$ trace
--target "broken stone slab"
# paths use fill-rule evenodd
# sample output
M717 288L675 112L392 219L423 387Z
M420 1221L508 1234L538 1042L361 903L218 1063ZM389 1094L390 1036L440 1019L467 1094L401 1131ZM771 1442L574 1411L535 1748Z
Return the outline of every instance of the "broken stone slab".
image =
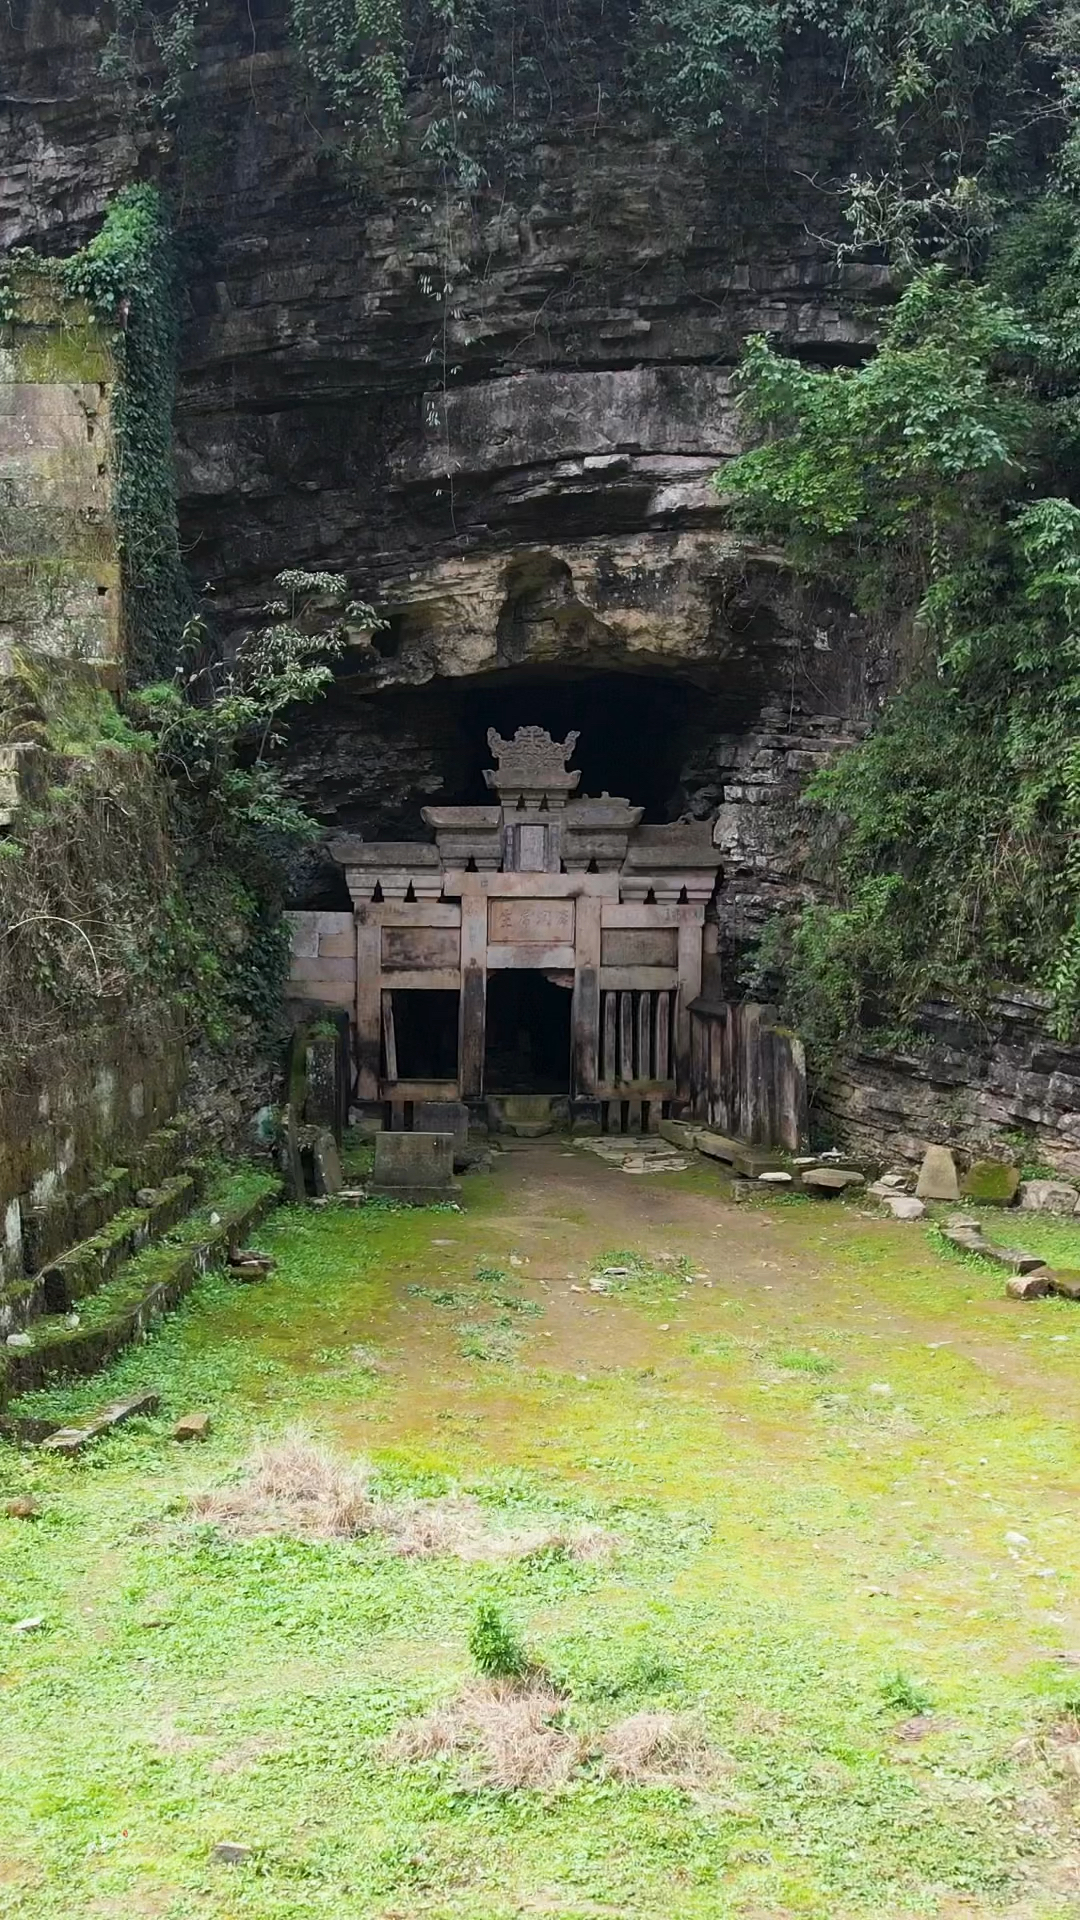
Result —
M178 1419L173 1430L173 1438L177 1441L183 1443L194 1441L201 1441L207 1438L211 1429L211 1421L208 1413L200 1411L187 1414Z
M453 1177L454 1134L414 1131L385 1131L375 1137L375 1159L370 1194L416 1204L428 1204L454 1197L460 1190Z
M1020 1186L1020 1206L1023 1210L1070 1214L1076 1211L1080 1195L1077 1188L1066 1183L1047 1179L1025 1180Z
M41 1449L65 1457L76 1453L103 1434L139 1414L150 1414L156 1411L160 1403L159 1394L148 1392L128 1399L113 1402L87 1418L80 1425L61 1428L50 1434L40 1442Z
M955 1160L951 1151L944 1147L931 1145L926 1149L917 1179L915 1191L917 1197L923 1200L954 1201L959 1200L959 1183Z
M247 1844L231 1841L222 1841L215 1844L211 1851L210 1859L219 1863L233 1865L245 1863L253 1857L254 1851L253 1847Z
M834 1196L849 1188L861 1187L865 1184L863 1175L851 1169L819 1166L808 1170L801 1175L801 1186L809 1192L827 1197Z
M757 1176L759 1182L778 1186L794 1184L793 1175L785 1170L779 1169L767 1169Z
M312 1166L315 1191L318 1196L326 1197L338 1193L344 1185L340 1154L333 1133L327 1129L319 1129L312 1141Z
M894 1218L907 1221L916 1220L925 1216L926 1204L915 1196L894 1192L887 1192L882 1196L882 1201Z
M1080 1301L1080 1272L1072 1269L1043 1269L1036 1277L1041 1279L1045 1273L1049 1281L1049 1291L1058 1297L1073 1301Z
M661 1119L658 1130L660 1137L672 1145L684 1151L693 1150L698 1129L689 1123L670 1119Z
M965 1223L945 1226L944 1238L960 1250L977 1254L994 1264L1007 1267L1021 1275L1046 1268L1047 1263L1042 1257L1016 1249L1000 1247L986 1238L978 1223Z
M267 1275L276 1269L277 1263L273 1256L252 1248L231 1248L227 1259L230 1269L241 1272L248 1277L256 1270L262 1275Z
M983 1159L974 1161L962 1180L962 1192L965 1198L981 1204L1007 1207L1015 1204L1020 1184L1019 1170L1007 1162Z

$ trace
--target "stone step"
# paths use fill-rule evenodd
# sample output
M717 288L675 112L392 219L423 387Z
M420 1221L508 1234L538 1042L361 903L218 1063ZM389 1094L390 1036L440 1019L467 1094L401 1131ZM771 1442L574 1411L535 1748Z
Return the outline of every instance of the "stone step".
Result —
M139 1189L156 1188L181 1171L191 1170L185 1166L191 1147L191 1121L183 1115L157 1129L128 1156L125 1164L111 1167L95 1185L76 1195L60 1194L38 1207L24 1207L22 1219L23 1259L27 1273L33 1275L79 1243L98 1234L119 1213L131 1207Z
M144 1246L84 1301L75 1325L69 1313L56 1313L32 1322L20 1337L30 1344L6 1347L0 1355L0 1404L58 1380L90 1374L98 1370L185 1296L200 1273L227 1260L230 1249L237 1247L280 1198L280 1180L265 1174L253 1190L230 1202L228 1185L212 1188L201 1216L193 1216L184 1237Z
M139 1188L137 1206L131 1202L130 1177L126 1169L117 1169L113 1192L125 1194L125 1204L101 1228L43 1266L35 1275L7 1286L0 1304L0 1338L25 1329L41 1315L69 1310L77 1300L97 1290L126 1259L177 1223L198 1201L211 1175L209 1163L190 1159L181 1172L169 1177L160 1188Z
M196 1182L188 1175L171 1176L160 1188L138 1190L143 1204L129 1207L114 1216L98 1233L69 1250L41 1271L45 1313L54 1314L64 1313L95 1292L136 1252L174 1227L193 1207L197 1198Z

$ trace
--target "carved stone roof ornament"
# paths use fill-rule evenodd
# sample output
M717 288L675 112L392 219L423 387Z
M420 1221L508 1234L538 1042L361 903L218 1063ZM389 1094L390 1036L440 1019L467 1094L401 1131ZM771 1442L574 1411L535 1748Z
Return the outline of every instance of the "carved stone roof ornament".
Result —
M496 791L503 801L521 796L537 800L546 795L550 803L563 804L567 795L579 786L580 771L568 771L566 765L580 737L578 731L571 731L563 742L554 741L548 731L538 726L521 726L510 741L503 739L495 728L490 728L487 737L489 747L499 763L498 769L484 769L485 783Z

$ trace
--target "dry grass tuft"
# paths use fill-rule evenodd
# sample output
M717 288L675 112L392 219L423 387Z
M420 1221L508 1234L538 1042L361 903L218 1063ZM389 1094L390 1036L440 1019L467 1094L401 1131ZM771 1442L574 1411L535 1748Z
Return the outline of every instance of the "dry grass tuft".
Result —
M689 1792L711 1785L726 1768L723 1761L711 1748L699 1723L691 1717L663 1711L642 1710L614 1724L600 1736L597 1744L607 1776L625 1785L675 1785Z
M474 1562L519 1559L545 1552L560 1552L584 1562L607 1562L617 1549L617 1538L598 1526L544 1527L498 1532L489 1529L479 1502L469 1496L381 1501L372 1496L367 1463L345 1463L298 1429L257 1448L240 1483L195 1497L191 1510L239 1540L277 1533L310 1540L344 1539L379 1533L399 1552L415 1557L446 1556Z
M645 1710L622 1720L598 1736L587 1738L560 1723L569 1701L543 1673L535 1672L523 1678L472 1682L459 1696L400 1729L383 1748L386 1759L407 1763L464 1760L462 1785L512 1791L520 1789L552 1790L565 1784L585 1763L598 1762L605 1777L626 1786L674 1786L688 1793L700 1792L731 1771L729 1763L711 1748L699 1723L691 1717Z
M352 1538L380 1529L383 1511L370 1494L367 1466L352 1466L340 1461L300 1431L293 1431L274 1443L260 1445L253 1454L244 1479L236 1485L195 1497L192 1509L201 1517L213 1520L236 1539L281 1533L312 1539Z
M459 1697L401 1729L385 1747L388 1759L409 1762L465 1757L470 1784L506 1791L524 1789L551 1790L565 1783L586 1754L581 1737L556 1724L567 1702L546 1679L534 1676L520 1681L502 1680L479 1682L467 1688Z

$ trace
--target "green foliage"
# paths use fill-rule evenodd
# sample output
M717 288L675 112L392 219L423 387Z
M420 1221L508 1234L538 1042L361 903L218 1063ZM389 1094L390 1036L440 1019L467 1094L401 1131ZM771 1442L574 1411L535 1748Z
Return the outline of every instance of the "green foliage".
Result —
M124 188L107 211L100 233L65 265L67 291L83 298L114 328L112 343L118 377L112 403L114 446L113 503L119 536L129 669L138 677L172 669L178 659L185 625L192 611L192 598L180 551L176 510L172 434L178 336L176 269L167 215L158 190L147 183Z
M860 129L861 172L847 182L848 210L855 245L884 245L894 259L911 261L930 248L966 256L980 245L1019 167L1038 154L1033 131L1047 110L1048 50L1066 10L1058 0L771 0L640 0L632 34L631 74L643 99L680 131L699 134L734 126L746 131L780 100L792 59L801 54Z
M491 1678L516 1678L525 1673L529 1665L527 1654L512 1626L498 1606L493 1601L482 1601L478 1604L468 1640L469 1652L480 1673Z
M229 663L196 664L206 641L200 621L190 623L186 636L188 665L174 681L148 685L129 699L129 711L138 728L153 740L158 762L170 781L179 884L166 902L159 929L160 964L176 981L192 1028L224 1046L240 1021L254 1021L261 1030L274 1030L288 964L288 932L282 914L292 862L301 849L318 837L318 824L292 799L272 758L288 708L319 698L332 676L332 662L347 642L347 621L374 621L372 609L347 601L345 580L337 575L292 571L278 577L281 598L267 608L268 623L246 636Z
M923 1715L932 1711L933 1701L928 1691L903 1671L898 1669L881 1683L880 1692L883 1703L889 1709L915 1715Z
M194 91L192 77L197 67L196 36L198 17L205 9L205 0L177 0L176 4L162 7L149 0L115 0L111 27L99 59L101 81L118 92L132 119L173 129L180 123Z
M406 23L402 0L291 0L292 36L329 112L341 126L352 153L368 159L396 143L404 123L407 43Z
M806 793L817 817L807 872L824 894L793 923L771 928L757 967L785 976L787 1009L821 1061L844 1040L908 1023L920 1000L941 992L977 1009L1001 983L1036 985L1052 995L1054 1031L1072 1035L1080 1023L1080 515L1067 493L1075 481L1075 304L1064 297L1079 227L1073 206L1057 195L1011 223L980 282L934 267L917 275L901 298L876 356L856 372L816 372L778 356L763 339L750 342L741 375L745 418L765 439L717 478L744 524L781 541L797 566L827 577L881 623L910 632L908 681L887 705L867 741L814 780Z

